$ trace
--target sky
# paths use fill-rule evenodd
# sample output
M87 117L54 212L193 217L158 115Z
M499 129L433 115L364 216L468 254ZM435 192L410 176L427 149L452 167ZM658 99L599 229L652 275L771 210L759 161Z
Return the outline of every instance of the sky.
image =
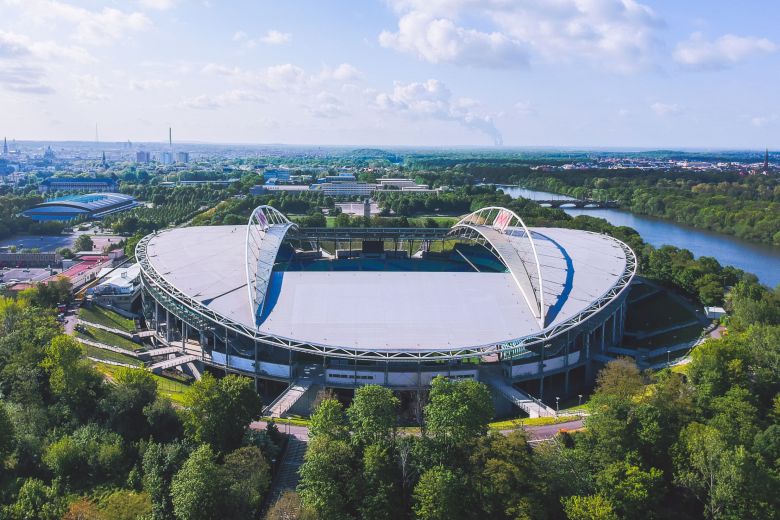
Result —
M94 140L96 125L101 141L164 141L171 126L175 140L222 143L408 146L512 146L770 149L780 147L780 2L773 0L313 0L130 0L109 2L64 0L0 0L0 135L22 140Z

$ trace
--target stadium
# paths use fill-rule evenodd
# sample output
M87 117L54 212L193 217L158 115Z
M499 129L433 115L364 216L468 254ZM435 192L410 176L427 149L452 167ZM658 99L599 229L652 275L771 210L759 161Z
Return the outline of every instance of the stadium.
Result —
M160 339L210 368L252 376L257 384L289 388L314 385L349 389L361 384L379 384L401 390L422 388L438 375L483 380L522 407L517 399L572 395L592 382L596 366L605 359L606 348L622 340L628 288L636 270L635 254L626 244L606 235L564 228L527 227L515 212L497 207L483 208L462 218L451 228L301 228L271 206L256 207L247 226L186 227L167 230L143 237L135 250L141 271L144 316Z
M110 214L128 210L138 206L136 199L129 195L114 193L91 193L86 194L67 196L48 200L22 212L23 215L37 221L67 221L80 218L101 218Z

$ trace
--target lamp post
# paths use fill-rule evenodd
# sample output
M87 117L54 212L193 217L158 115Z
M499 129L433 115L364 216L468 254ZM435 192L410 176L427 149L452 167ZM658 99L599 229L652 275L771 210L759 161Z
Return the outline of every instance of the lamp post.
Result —
M560 398L556 396L556 417L558 416L559 410L559 400Z
M578 394L579 401L578 405L581 406L582 402L582 398L583 396L582 394Z
M670 350L668 350L666 351L667 355L667 366L671 365L670 364Z

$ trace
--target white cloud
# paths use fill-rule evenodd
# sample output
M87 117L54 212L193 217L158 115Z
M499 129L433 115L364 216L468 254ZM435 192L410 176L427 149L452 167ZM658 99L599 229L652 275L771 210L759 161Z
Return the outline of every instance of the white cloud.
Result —
M62 46L51 40L34 41L30 38L24 35L0 30L0 58L14 58L31 57L43 60L58 60L62 59L80 63L90 63L96 61L84 48L73 46Z
M246 102L259 103L267 102L264 98L256 93L247 90L235 89L216 96L202 95L182 100L181 105L187 108L211 110Z
M27 94L52 94L56 91L44 82L46 74L42 68L34 66L11 65L9 66L0 66L0 86L9 91Z
M659 45L657 33L662 22L651 8L634 0L565 0L528 2L497 0L388 0L399 16L397 32L383 31L378 38L381 45L417 55L421 59L434 63L514 68L528 65L532 51L549 61L574 60L584 58L614 70L629 71L649 65Z
M359 78L361 74L357 68L347 63L343 63L338 66L332 71L332 77L337 80L343 81L347 81L352 80Z
M378 38L382 46L416 54L421 59L434 63L440 62L492 67L515 66L527 65L528 60L523 43L498 32L482 32L457 26L453 21L445 18L435 18L422 11L413 11L400 18L398 32L383 31Z
M451 92L444 83L434 79L430 79L424 83L416 82L405 84L396 81L392 92L378 94L375 99L376 105L383 110L409 116L415 118L423 118L456 122L468 128L480 131L490 137L496 145L501 145L503 141L501 134L495 126L491 115L481 115L476 113L479 104L473 100L462 98L453 100Z
M692 34L688 40L679 43L676 47L673 54L674 58L678 63L695 68L724 68L758 55L776 52L778 47L775 43L765 38L745 37L727 34L712 41L706 40L702 34L697 32Z
M168 10L173 8L178 3L177 0L140 0L140 4L145 7L152 9L159 10Z
M67 24L74 25L75 29L72 33L72 38L86 44L99 45L114 41L123 37L127 34L144 30L151 26L151 20L141 12L127 12L111 7L104 7L98 10L90 10L57 0L34 0L12 1L8 2L32 19L39 20L52 21L58 24Z
M89 74L75 76L77 86L76 87L76 96L82 101L93 102L106 100L111 97L105 92L108 88L99 77Z
M269 30L265 35L260 38L260 42L271 45L280 45L288 43L291 41L292 37L291 33L286 33L276 30Z
M751 124L756 127L762 128L770 125L776 122L779 118L777 114L771 114L767 115L756 116L751 118Z
M131 83L131 89L139 91L153 90L167 88L173 88L179 85L179 82L174 80L150 79L144 80L133 80Z
M315 117L329 119L331 119L343 116L347 114L342 101L334 95L328 92L322 91L315 98L316 106L309 107L309 113Z
M275 45L281 45L289 43L292 41L292 34L283 32L276 30L270 30L266 32L266 34L257 38L252 38L249 34L242 30L238 30L233 34L232 39L235 42L240 42L245 47L251 49L256 47L260 44Z
M531 102L527 101L518 101L514 106L516 112L522 116L526 116L533 115L537 113L537 109Z
M672 116L681 114L684 110L677 104L670 104L659 102L654 102L650 107L656 115L661 116Z

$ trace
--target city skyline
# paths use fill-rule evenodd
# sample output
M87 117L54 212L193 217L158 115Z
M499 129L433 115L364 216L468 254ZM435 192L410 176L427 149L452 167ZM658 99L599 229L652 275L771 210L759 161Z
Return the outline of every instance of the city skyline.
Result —
M0 103L4 113L2 133L18 140L92 140L98 124L101 141L161 141L171 125L179 142L416 146L605 147L772 148L780 136L780 102L775 93L779 42L773 39L772 21L780 17L780 7L768 2L751 2L737 6L723 1L682 5L667 1L602 0L523 3L396 0L369 3L305 2L217 3L153 0L123 3L0 0Z

